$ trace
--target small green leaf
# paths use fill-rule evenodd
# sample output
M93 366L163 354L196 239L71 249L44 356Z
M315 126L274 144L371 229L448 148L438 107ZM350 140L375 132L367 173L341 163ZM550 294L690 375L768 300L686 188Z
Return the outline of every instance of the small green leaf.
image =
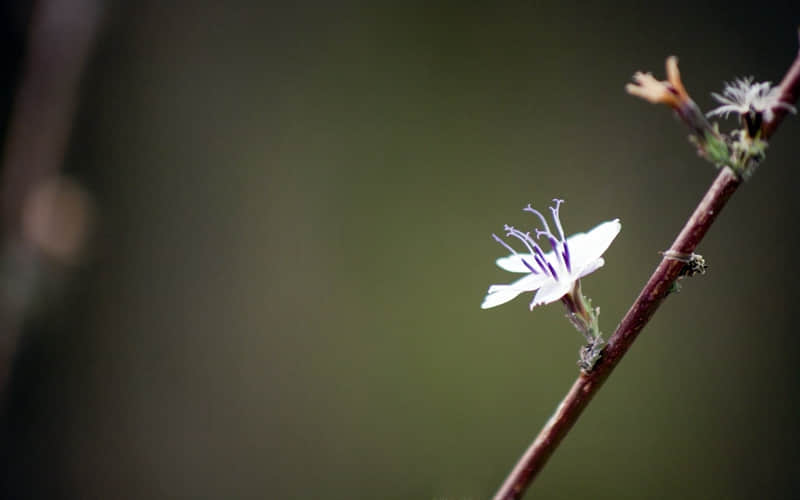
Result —
M723 136L714 134L710 132L706 132L705 137L705 144L704 151L708 159L718 167L726 166L731 160L731 154L727 144Z

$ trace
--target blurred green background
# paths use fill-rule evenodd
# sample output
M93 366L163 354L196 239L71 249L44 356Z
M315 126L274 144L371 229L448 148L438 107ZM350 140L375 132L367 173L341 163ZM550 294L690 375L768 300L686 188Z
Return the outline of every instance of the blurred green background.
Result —
M606 268L584 280L584 291L602 308L601 327L610 334L716 174L686 143L687 130L665 109L632 99L622 89L636 69L663 75L664 57L677 54L687 89L704 110L714 105L709 94L737 75L778 82L796 53L800 6L656 3L646 7L527 2L476 5L428 3L258 5L252 2L118 3L108 11L83 86L66 167L94 195L100 221L92 255L63 299L29 322L15 362L5 420L4 496L19 498L294 498L477 499L491 496L573 381L580 339L557 305L528 312L529 296L488 312L478 309L488 285L512 278L493 264L504 250L490 238L506 224L534 226L520 208L563 197L562 219L569 234L619 216L624 229L606 254ZM797 373L797 292L793 253L798 244L800 121L789 118L770 145L767 162L734 197L699 249L711 266L708 275L685 282L682 293L669 298L529 491L529 498L680 498L695 499L792 498L800 486L800 377Z

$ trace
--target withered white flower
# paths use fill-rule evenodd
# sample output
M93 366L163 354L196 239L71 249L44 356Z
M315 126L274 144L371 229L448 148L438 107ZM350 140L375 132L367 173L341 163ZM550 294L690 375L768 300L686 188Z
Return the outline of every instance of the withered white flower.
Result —
M523 232L510 226L505 226L506 235L519 239L526 248L527 253L519 253L497 236L492 235L498 242L511 252L510 256L499 258L496 262L499 267L507 271L517 273L527 273L523 277L509 284L495 284L490 287L480 308L487 309L503 304L526 292L538 291L530 304L530 308L558 301L568 294L579 294L579 279L604 266L604 260L602 256L621 229L619 218L602 223L585 233L578 233L566 238L559 218L559 208L563 200L554 199L555 206L549 207L558 233L558 237L551 231L544 216L529 205L523 210L535 214L540 220L544 229L535 229L535 238L528 232ZM540 236L546 236L552 249L549 253L545 253L537 242Z
M781 94L779 87L772 87L770 82L753 83L753 77L737 79L731 83L726 83L722 94L712 93L713 97L722 105L708 113L707 117L720 116L726 117L731 113L736 113L742 116L752 112L761 114L764 121L769 122L774 118L774 109L784 109L792 113L796 113L796 109L790 104L780 100Z

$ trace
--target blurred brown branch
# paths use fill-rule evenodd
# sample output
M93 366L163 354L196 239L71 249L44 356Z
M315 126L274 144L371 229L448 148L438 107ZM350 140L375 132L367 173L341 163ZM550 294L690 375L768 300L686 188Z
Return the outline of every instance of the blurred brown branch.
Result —
M10 359L14 352L25 310L38 287L43 257L57 260L73 258L85 234L88 211L87 198L82 190L59 175L67 147L77 101L80 78L87 61L98 23L100 10L97 0L41 0L34 5L20 82L10 116L0 179L0 208L2 212L2 245L0 252L0 392L5 388Z
M519 499L557 447L573 426L583 411L619 362L669 293L685 266L684 262L665 256L656 269L610 339L599 361L590 373L581 373L542 430L517 463L495 496L495 500ZM739 176L726 166L720 172L667 252L670 255L692 254L726 203L742 182ZM780 84L782 101L793 105L800 93L800 51ZM786 110L780 110L772 121L764 126L765 139L772 135L786 114Z

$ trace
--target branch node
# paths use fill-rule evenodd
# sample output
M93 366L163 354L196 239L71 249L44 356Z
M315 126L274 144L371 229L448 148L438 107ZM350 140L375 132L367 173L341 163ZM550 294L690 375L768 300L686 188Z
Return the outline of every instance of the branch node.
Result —
M675 251L671 249L660 253L666 258L664 259L674 260L685 264L679 275L679 278L707 274L708 266L703 256L695 253L684 253Z

